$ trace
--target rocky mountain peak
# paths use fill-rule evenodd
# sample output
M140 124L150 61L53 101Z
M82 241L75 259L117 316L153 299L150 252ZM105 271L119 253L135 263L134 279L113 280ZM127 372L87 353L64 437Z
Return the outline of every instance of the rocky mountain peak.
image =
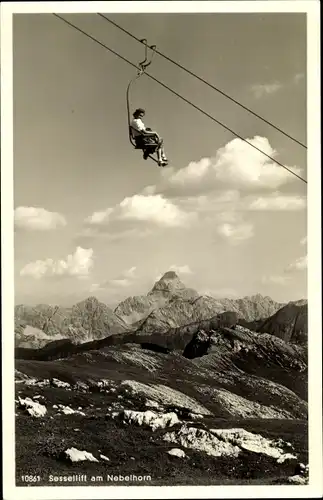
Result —
M158 297L163 296L168 298L173 297L179 297L186 299L197 297L198 293L194 290L190 288L187 288L185 284L181 281L176 272L170 270L164 273L162 277L157 281L151 290L148 294L148 297L153 296Z
M167 271L155 284L152 289L152 292L157 291L163 290L167 290L169 291L182 289L186 288L184 284L179 278L177 274L173 271Z
M179 278L175 271L168 271L162 276L161 280L172 280L176 279L179 280Z

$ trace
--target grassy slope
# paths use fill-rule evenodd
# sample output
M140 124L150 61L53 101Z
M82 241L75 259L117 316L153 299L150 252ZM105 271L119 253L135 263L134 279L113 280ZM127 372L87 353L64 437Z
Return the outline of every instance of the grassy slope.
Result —
M16 461L17 467L17 485L22 485L20 478L23 474L39 475L42 479L39 485L49 485L48 474L58 475L85 474L89 475L123 474L152 475L152 481L144 484L170 485L175 484L244 484L249 483L270 484L274 482L282 483L286 482L286 477L294 474L295 461L279 464L273 459L246 452L234 459L227 457L210 457L203 453L186 450L189 459L180 459L168 455L166 451L176 446L162 441L163 429L155 432L134 425L130 428L118 422L105 417L108 406L115 400L116 396L99 393L73 394L72 405L74 409L81 405L88 416L74 415L57 415L51 404L71 404L71 392L57 388L23 388L19 385L18 390L22 390L24 396L36 394L44 395L48 413L45 418L35 420L19 409L16 421L16 430L18 441ZM266 420L256 419L231 421L209 417L205 421L206 426L214 428L241 427L273 439L281 438L291 442L299 456L299 461L307 462L306 422L302 421ZM62 459L62 451L73 446L79 449L89 451L99 459L99 452L110 458L110 462L93 463L89 462L71 464Z
M151 474L153 481L145 484L173 485L179 484L286 484L286 478L294 473L295 461L279 464L271 458L245 452L235 459L223 457L210 457L202 453L187 450L188 460L169 456L166 451L176 446L162 441L161 432L134 426L129 427L107 418L106 414L109 408L117 409L122 405L126 408L144 410L142 398L125 396L123 388L117 388L116 393L80 392L51 387L28 387L21 383L16 385L16 396L27 397L42 394L49 414L41 419L34 419L18 408L16 422L17 450L17 485L22 474L40 474L43 485L48 484L48 474L92 474L96 475L117 474ZM16 368L22 372L41 379L54 377L72 384L79 380L110 379L118 383L124 380L134 380L147 384L164 384L196 399L215 414L191 425L209 428L240 427L273 439L279 438L291 442L298 456L298 461L307 463L307 424L305 420L240 419L230 416L206 393L200 390L204 383L215 388L223 388L245 397L250 401L260 401L264 404L283 404L280 395L271 395L259 384L256 391L244 383L248 371L264 377L274 378L275 367L248 357L242 358L240 367L232 363L225 367L220 358L220 352L191 360L185 358L178 353L164 354L142 350L139 346L126 345L109 347L76 355L71 358L51 361L16 360ZM62 451L71 446L93 453L97 458L101 452L110 458L110 462L71 464L62 459ZM60 415L52 408L53 404L71 405L73 409L84 408L86 416L74 415L70 416ZM291 377L284 376L288 372L282 366L280 375L288 387L291 378L300 379L297 370L291 371ZM257 378L253 374L252 379L257 384Z

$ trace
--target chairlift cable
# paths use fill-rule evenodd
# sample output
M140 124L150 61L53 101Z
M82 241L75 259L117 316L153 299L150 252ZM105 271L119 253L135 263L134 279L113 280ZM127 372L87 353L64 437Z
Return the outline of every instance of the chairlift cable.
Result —
M296 173L291 170L283 164L269 155L253 144L238 134L221 122L205 111L184 97L179 94L168 86L153 76L146 72L144 74L165 88L185 102L187 103L196 109L216 123L220 125L224 128L261 153L272 161L280 166L302 181L307 184L307 181ZM132 66L139 70L140 70L140 67L130 61L129 60L98 40L94 37L72 23L68 21L64 18L57 14L53 13L53 15L64 22L71 27L75 29L86 36L106 49Z
M304 148L307 149L307 146L301 142L290 135L279 127L274 124L268 120L261 116L226 93L195 73L169 57L157 50L156 51L157 54L170 62L205 84L211 88L224 96L242 108L266 123L277 130L290 139ZM138 42L142 43L140 39L104 15L98 12L98 15L122 31L130 36Z

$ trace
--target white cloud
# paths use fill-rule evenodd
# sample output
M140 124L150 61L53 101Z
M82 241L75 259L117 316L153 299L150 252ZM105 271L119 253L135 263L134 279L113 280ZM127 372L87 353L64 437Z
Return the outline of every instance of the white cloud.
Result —
M156 185L149 185L145 187L144 188L140 194L147 195L152 195L156 193Z
M155 195L146 195L138 194L131 197L127 197L119 204L104 211L94 213L84 221L91 225L105 225L107 226L113 222L119 221L146 222L162 227L174 227L187 226L194 218L194 214L185 213L176 205L159 194Z
M122 274L127 278L134 278L136 269L136 266L134 266L124 271L123 272Z
M131 283L128 279L124 278L122 279L115 279L109 280L109 284L114 285L120 287L128 287Z
M69 276L84 277L88 276L93 264L93 248L85 249L81 247L77 247L74 254L69 254L65 260L54 260L50 258L43 260L38 260L34 262L30 262L21 269L20 274L22 276L29 276L38 279L45 277L62 276Z
M176 171L170 169L165 173L163 182L159 191L170 193L174 192L192 193L196 194L210 191L221 188L221 184L233 187L232 193L236 193L238 188L251 189L255 188L274 189L294 179L291 173L267 157L276 157L276 152L265 137L256 136L246 140L248 143L238 138L234 139L218 150L215 158L203 158L198 162L191 162L188 166ZM294 167L288 167L296 173L300 173L301 169Z
M197 162L190 162L187 167L181 169L177 171L171 168L167 170L164 177L170 182L176 184L182 185L186 185L189 183L195 183L200 181L204 179L209 172L212 167L212 160L209 158L203 158Z
M262 151L271 157L275 157L276 152L271 146L267 138L256 136L252 139L247 139L248 142L254 146L252 147L247 143L238 138L231 141L225 146L218 150L213 168L216 174L216 180L242 187L259 187L271 189L279 186L290 180L294 177L283 168L273 162L266 156L256 149L254 147Z
M218 150L215 158L203 158L198 162L192 162L187 166L179 170L170 168L161 172L162 181L157 185L146 186L140 193L124 199L114 206L94 213L85 219L84 237L106 236L112 239L127 237L147 236L157 228L170 228L189 227L196 222L214 222L218 225L218 233L232 241L241 241L254 235L252 225L241 220L241 213L247 210L300 210L306 205L305 198L300 196L283 195L276 191L269 196L259 195L241 197L243 191L263 189L272 190L294 179L292 175L262 154L261 151L273 157L277 155L266 137L255 136L247 141L262 151L255 150L246 142L238 138L234 139ZM294 168L297 174L301 169Z
M75 241L79 244L88 246L90 241L100 239L110 242L125 240L131 240L144 238L150 235L153 231L148 228L136 228L136 227L123 230L122 228L114 226L112 231L110 226L107 232L107 227L103 225L90 225L92 226L83 227L81 231L75 236Z
M295 211L304 209L306 206L306 198L303 196L282 195L276 192L268 196L262 196L246 199L246 205L245 205L248 210L262 211Z
M304 73L299 73L295 74L295 75L293 79L294 83L297 84L305 78L305 77Z
M264 84L256 84L251 86L251 90L257 99L258 99L264 96L272 94L276 92L282 88L282 84L278 82L272 82L274 83Z
M136 267L132 265L132 267L123 271L115 278L106 280L104 282L91 285L93 291L106 290L112 287L112 288L116 287L118 288L127 287L133 284L134 280L136 276Z
M215 215L215 219L217 222L226 223L235 223L239 221L240 219L240 214L232 210L233 211L228 211L220 212Z
M171 265L169 269L169 270L173 271L178 274L189 275L189 274L193 274L192 271L188 265L184 265L180 266L176 265Z
M103 223L108 220L110 216L113 212L113 210L112 208L108 208L108 209L101 211L95 212L90 216L86 219L86 223L87 222L94 225Z
M235 224L227 222L220 224L217 228L217 233L224 238L233 243L238 243L250 238L253 236L253 225L249 223L239 223Z
M32 207L20 206L15 209L14 214L14 218L15 226L20 229L33 230L51 230L56 228L60 226L66 226L66 221L64 216L56 212L50 212L43 208L37 207Z
M96 283L94 283L90 285L89 290L90 292L94 292L100 290L101 288L100 284Z
M288 272L295 271L301 271L307 269L307 256L303 256L297 259L287 267L286 271Z
M261 283L270 285L268 284L286 285L288 282L290 278L286 276L276 275L269 275L267 276L263 276L261 279Z
M230 288L226 288L212 289L208 288L201 291L201 295L214 297L215 298L236 298L239 296L236 290Z

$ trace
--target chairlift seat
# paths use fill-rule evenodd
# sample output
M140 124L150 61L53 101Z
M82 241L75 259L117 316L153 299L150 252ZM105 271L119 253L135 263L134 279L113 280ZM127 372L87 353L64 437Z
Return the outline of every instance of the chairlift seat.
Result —
M130 141L133 145L135 149L145 150L149 150L151 153L155 152L159 144L151 138L150 137L150 141L145 144L144 142L141 144L137 142L135 137L133 133L132 127L129 127L129 135ZM143 140L145 136L141 136Z

